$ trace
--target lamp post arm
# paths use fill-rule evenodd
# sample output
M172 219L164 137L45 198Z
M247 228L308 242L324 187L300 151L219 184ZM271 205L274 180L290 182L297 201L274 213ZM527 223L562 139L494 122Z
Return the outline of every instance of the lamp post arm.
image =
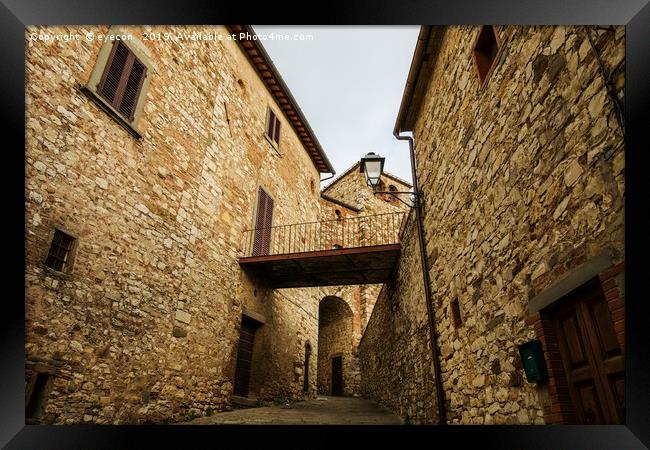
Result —
M390 195L394 197L401 202L411 208L418 207L421 205L421 193L412 191L374 191L373 194L386 194ZM400 198L397 194L408 194L412 196L412 203L408 203Z

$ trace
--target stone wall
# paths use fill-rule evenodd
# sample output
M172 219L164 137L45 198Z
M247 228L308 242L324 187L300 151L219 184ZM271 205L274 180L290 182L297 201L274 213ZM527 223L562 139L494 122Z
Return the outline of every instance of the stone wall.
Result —
M359 355L361 370L361 393L364 397L374 399L399 415L408 423L431 423L436 421L437 413L435 398L433 368L429 340L429 331L416 231L414 212L409 218L404 234L402 252L394 275L388 283L384 285L374 307L364 334L359 345Z
M188 415L229 408L242 312L247 309L267 318L259 333L266 363L255 376L256 394L266 397L302 395L302 378L295 366L304 359L304 342L317 340L317 301L312 289L269 292L241 272L237 262L244 230L253 226L258 186L263 186L275 200L274 223L292 223L318 220L320 194L312 188L320 176L290 124L281 114L282 135L278 151L264 137L267 104L281 110L234 41L143 41L142 32L193 32L197 27L126 27L135 38L134 44L151 59L150 84L138 126L143 138L139 140L80 91L93 70L102 43L96 41L26 41L26 352L29 368L36 361L56 368L43 421L49 423L133 423L184 419ZM67 273L52 271L44 263L55 226L77 238L73 265ZM59 33L106 33L109 27L29 27L27 32Z
M501 47L494 70L485 87L480 88L471 53L480 27L448 27L414 127L418 177L423 191L426 245L441 356L442 376L450 424L545 424L544 406L549 401L545 386L524 382L516 346L536 337L531 321L527 321L529 299L557 282L579 264L605 252L616 265L624 260L624 140L584 27L496 27ZM619 98L624 93L624 27L614 27L614 31L590 29L606 69L615 72L614 81ZM381 295L362 341L362 371L365 377L370 353L391 361L399 360L399 352L370 343L383 327L392 327L387 310L391 295ZM394 385L362 378L362 389L400 412ZM398 280L386 289L409 290L412 285ZM458 301L461 323L454 325L452 304ZM424 411L418 411L417 421L430 421ZM390 381L393 369L377 376Z

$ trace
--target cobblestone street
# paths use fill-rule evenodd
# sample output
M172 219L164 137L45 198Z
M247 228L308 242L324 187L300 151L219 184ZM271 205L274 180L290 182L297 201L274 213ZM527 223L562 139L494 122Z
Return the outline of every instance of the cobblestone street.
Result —
M332 425L336 424L393 425L403 424L400 418L390 412L374 402L360 398L342 397L318 397L317 399L293 404L289 406L277 406L243 409L227 412L217 413L212 416L198 418L182 424L188 425L237 424L317 424Z

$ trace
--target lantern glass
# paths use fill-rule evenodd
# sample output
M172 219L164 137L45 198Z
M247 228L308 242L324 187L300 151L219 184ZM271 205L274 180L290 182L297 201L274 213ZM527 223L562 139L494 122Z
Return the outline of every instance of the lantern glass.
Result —
M360 169L364 174L367 184L375 189L377 187L382 174L384 162L384 158L371 152L364 156L361 160L361 165Z

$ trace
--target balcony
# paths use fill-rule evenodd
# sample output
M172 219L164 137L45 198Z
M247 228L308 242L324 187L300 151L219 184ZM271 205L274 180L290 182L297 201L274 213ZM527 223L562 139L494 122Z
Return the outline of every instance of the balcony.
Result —
M314 222L284 225L248 230L244 232L244 251L238 262L247 274L273 288L287 288L380 283L386 282L397 262L400 252L400 240L406 212L397 212Z

